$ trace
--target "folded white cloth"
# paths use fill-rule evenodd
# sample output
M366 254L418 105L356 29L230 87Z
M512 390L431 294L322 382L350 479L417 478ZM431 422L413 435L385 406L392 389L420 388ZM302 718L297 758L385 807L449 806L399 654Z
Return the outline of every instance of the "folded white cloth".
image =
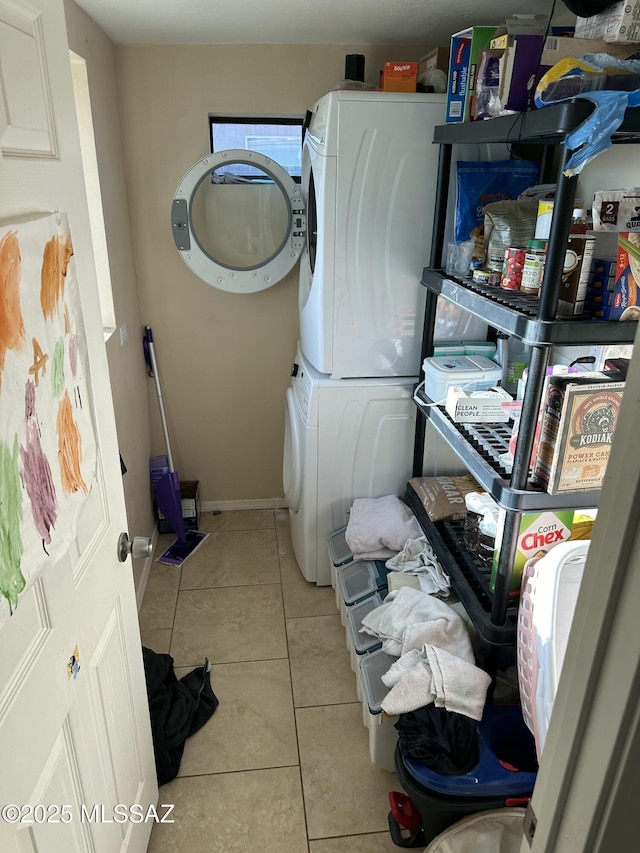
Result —
M449 577L442 568L432 547L425 536L407 540L401 552L387 560L386 567L391 570L420 576L420 588L424 593L449 595L450 581Z
M382 640L384 652L397 657L412 648L419 648L426 642L446 649L465 660L474 661L473 654L467 629L461 617L445 602L414 588L404 586L388 594L383 603L365 616L362 621L362 630Z
M488 674L471 663L434 646L425 644L421 650L413 649L402 655L382 677L383 683L391 689L380 705L387 714L394 715L410 712L433 702L438 707L464 715L476 720L481 720L486 698L486 693L491 680Z
M490 676L478 667L452 655L442 649L426 645L424 649L433 677L436 695L435 705L462 714L476 720L480 720L482 716L487 690L491 682Z
M402 550L407 539L418 538L421 534L421 529L415 517L407 505L402 502L395 494L376 498L362 498L353 500L344 537L353 555L360 556L387 549L394 554Z

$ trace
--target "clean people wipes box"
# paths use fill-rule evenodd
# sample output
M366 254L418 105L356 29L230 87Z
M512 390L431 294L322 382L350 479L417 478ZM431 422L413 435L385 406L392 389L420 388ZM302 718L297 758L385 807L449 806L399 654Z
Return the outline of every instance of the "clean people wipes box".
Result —
M508 392L501 388L497 388L467 393L458 386L451 386L448 390L445 406L447 412L455 423L505 423L509 418L508 410L502 407L503 402L512 402L513 398Z

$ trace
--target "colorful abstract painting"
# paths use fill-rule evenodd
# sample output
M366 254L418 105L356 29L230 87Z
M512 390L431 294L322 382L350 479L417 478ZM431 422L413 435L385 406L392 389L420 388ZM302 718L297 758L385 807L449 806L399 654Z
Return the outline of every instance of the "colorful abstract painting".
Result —
M21 595L41 573L54 567L75 538L79 514L95 479L96 447L88 380L88 369L79 290L70 231L65 214L53 214L29 221L0 227L0 624L18 608Z

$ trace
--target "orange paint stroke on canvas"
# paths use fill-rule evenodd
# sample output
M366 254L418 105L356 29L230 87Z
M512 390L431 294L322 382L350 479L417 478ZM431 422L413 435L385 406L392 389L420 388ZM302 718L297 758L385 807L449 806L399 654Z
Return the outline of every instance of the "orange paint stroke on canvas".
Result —
M70 494L75 493L80 489L86 494L88 490L81 473L80 465L82 457L82 438L73 417L73 411L68 392L66 389L64 398L59 405L56 427L58 438L58 456L62 483L65 493Z
M21 259L18 238L16 232L8 232L0 242L0 372L4 369L5 359L7 350L15 350L20 348L25 338L25 328L20 305L20 296L19 292L21 272Z
M36 387L39 386L40 372L42 372L42 375L46 374L47 367L46 367L49 356L44 352L36 338L32 338L33 352L33 362L28 371L34 378Z
M49 240L44 248L41 275L41 291L40 296L42 311L45 318L53 316L59 301L63 296L68 264L73 252L70 235L62 236L55 235Z

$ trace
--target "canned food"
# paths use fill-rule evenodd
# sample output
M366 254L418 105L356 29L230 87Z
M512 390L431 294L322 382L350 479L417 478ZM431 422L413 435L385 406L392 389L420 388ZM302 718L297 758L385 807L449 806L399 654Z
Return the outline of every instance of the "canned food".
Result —
M500 284L501 274L494 271L482 269L475 269L472 275L472 279L474 282L488 285L496 285Z
M522 273L525 257L525 252L522 248L516 247L505 248L502 274L500 284L504 289L515 290L520 290L522 278Z

